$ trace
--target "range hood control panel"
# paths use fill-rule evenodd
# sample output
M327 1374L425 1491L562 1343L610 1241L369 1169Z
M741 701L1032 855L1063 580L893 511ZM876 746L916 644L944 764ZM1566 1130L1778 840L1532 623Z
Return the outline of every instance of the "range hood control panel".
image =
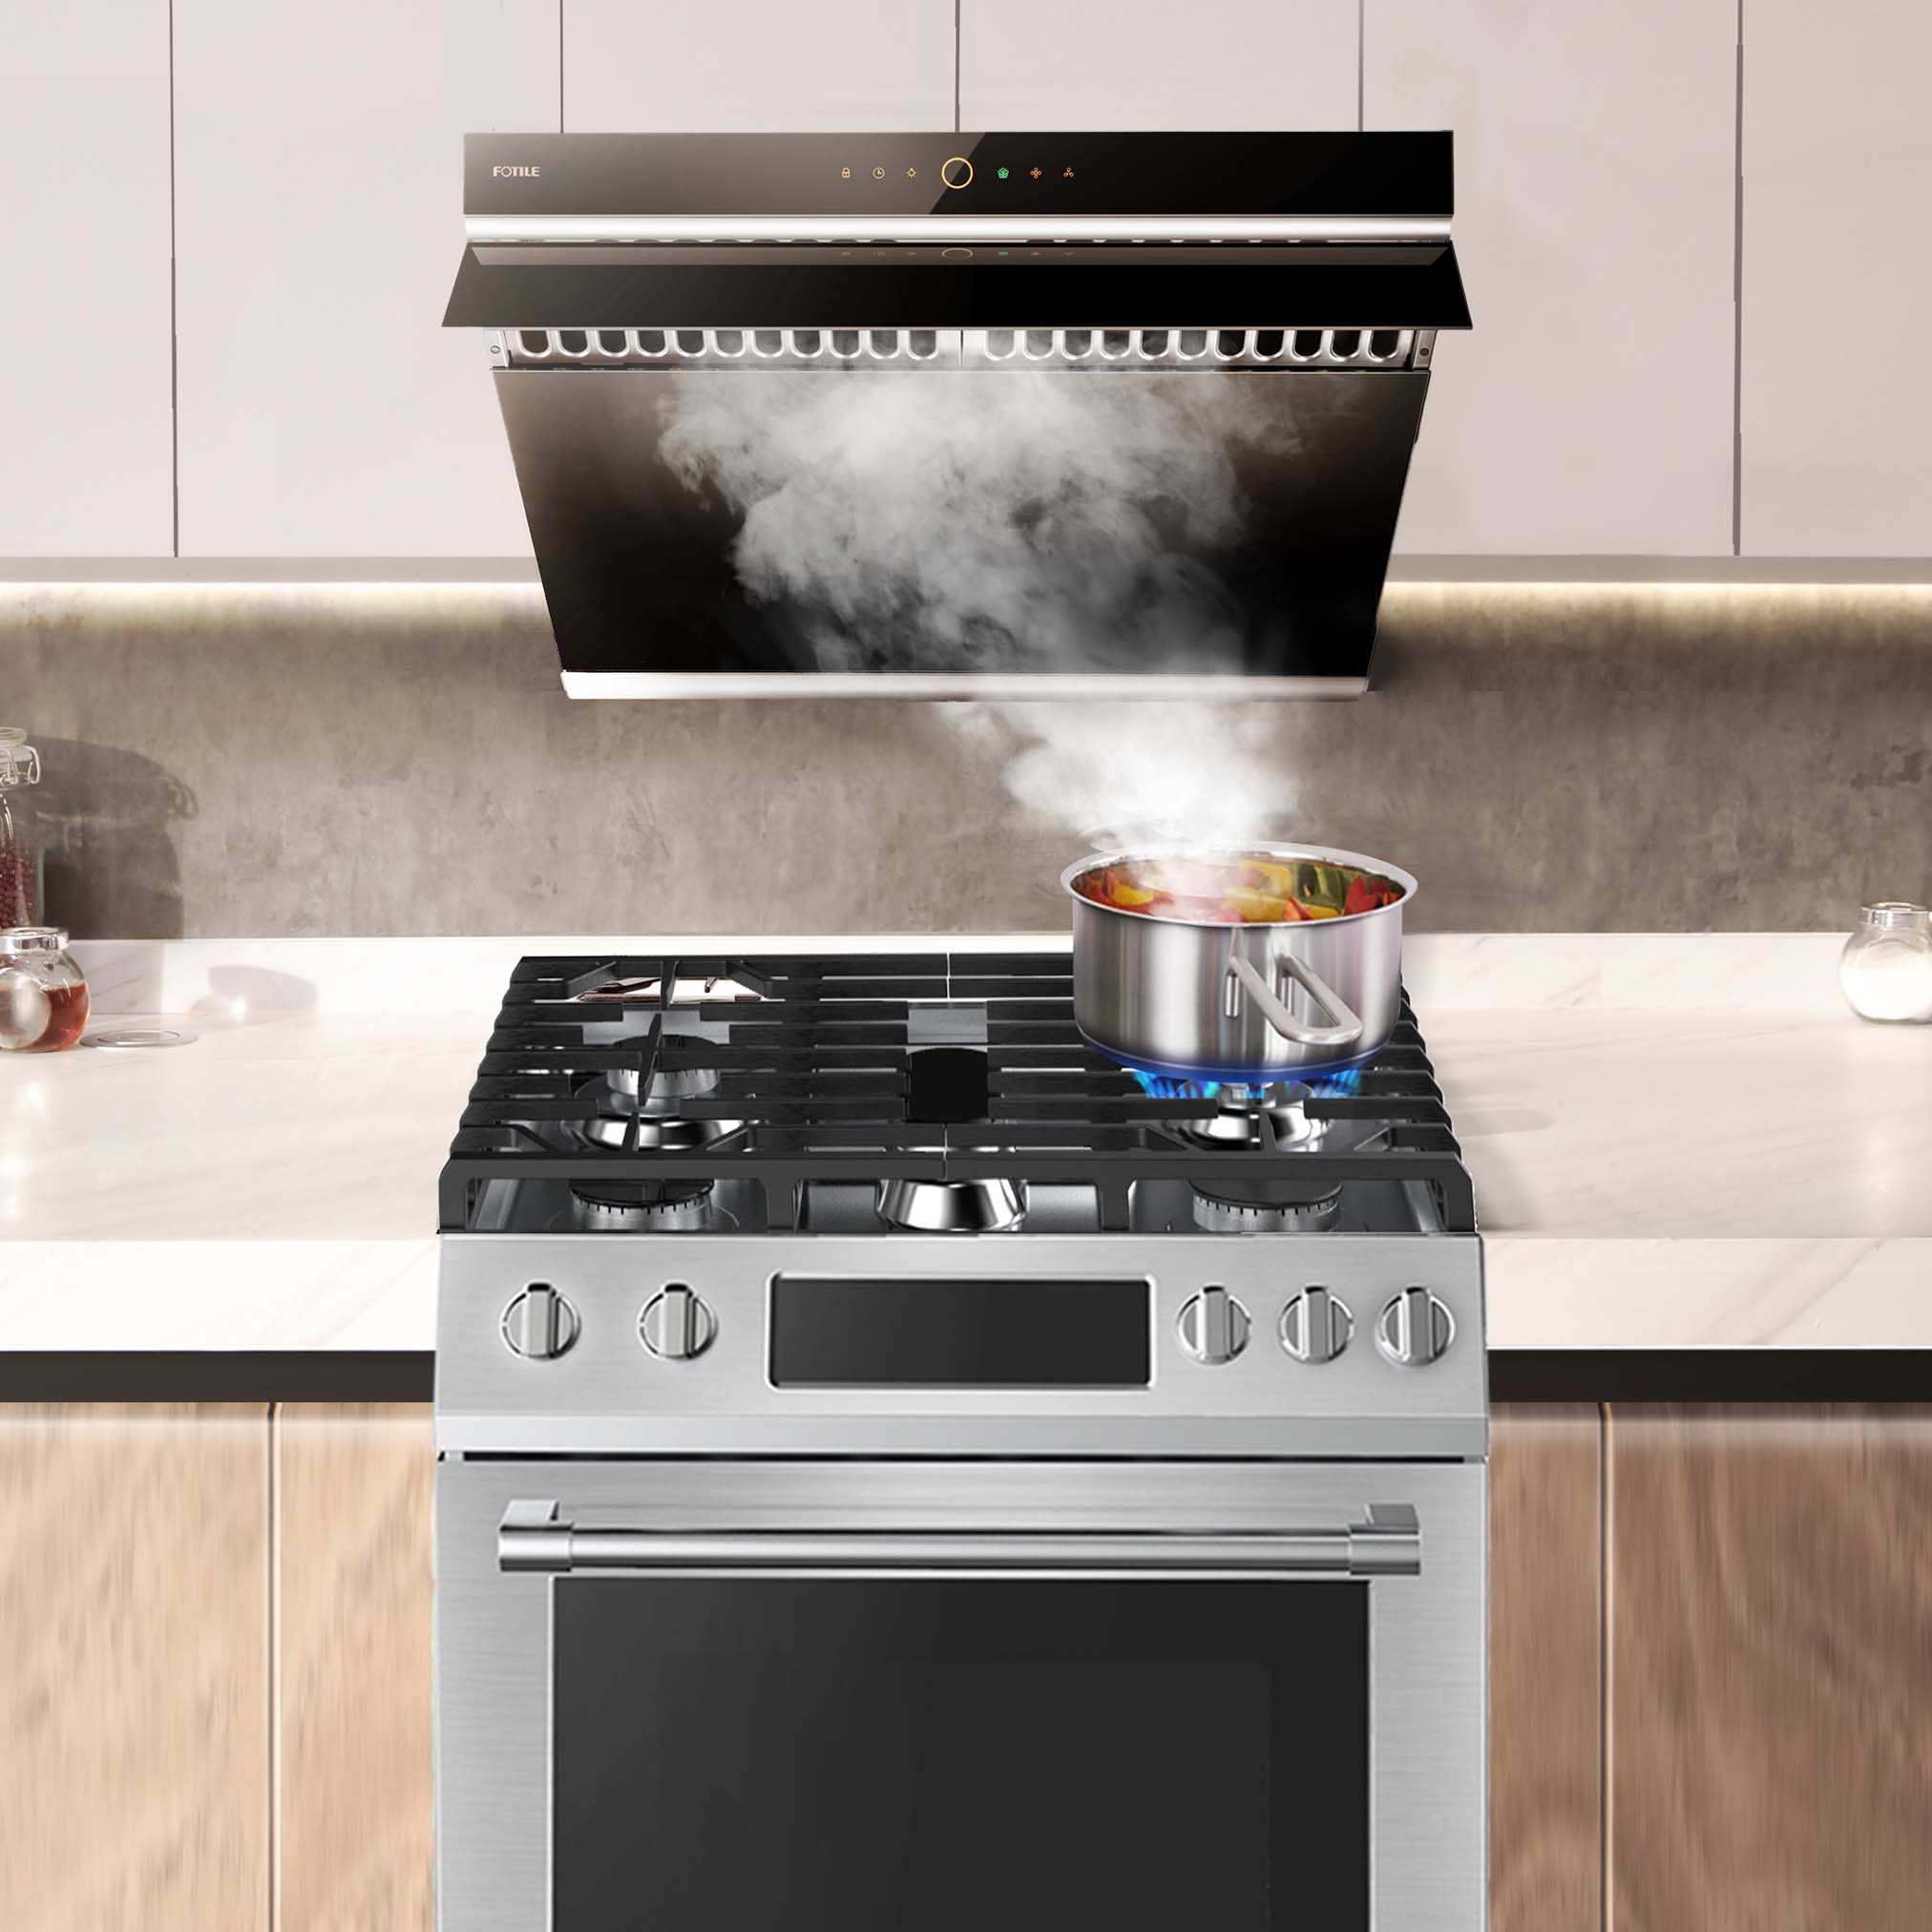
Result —
M465 212L472 217L950 215L1386 217L1444 220L1452 211L1450 136L1428 132L1360 135L1253 133L908 133L863 134L659 135L480 134L465 137Z

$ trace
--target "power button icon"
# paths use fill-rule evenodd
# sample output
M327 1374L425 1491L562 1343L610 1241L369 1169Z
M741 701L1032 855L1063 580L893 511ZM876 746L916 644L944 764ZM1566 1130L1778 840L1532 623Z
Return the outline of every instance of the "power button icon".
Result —
M956 156L947 159L941 164L940 173L944 184L951 189L962 189L970 183L974 177L973 165L967 158Z

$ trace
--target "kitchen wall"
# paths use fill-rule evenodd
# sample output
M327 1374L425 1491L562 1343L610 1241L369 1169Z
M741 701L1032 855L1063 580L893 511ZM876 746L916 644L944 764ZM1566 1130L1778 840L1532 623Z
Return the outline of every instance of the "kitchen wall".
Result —
M50 913L85 936L1053 929L1065 919L1054 881L1084 826L1165 801L1186 813L1228 785L1246 790L1272 830L1384 853L1422 877L1416 924L1434 930L1728 930L1847 927L1862 898L1932 895L1932 590L1906 587L1391 585L1371 696L1198 714L1055 710L1043 747L1024 717L892 701L592 704L562 698L539 594L526 585L15 585L0 593L0 721L29 726L48 768L36 800L52 844ZM1019 801L1005 783L1014 753L1030 753ZM1136 747L1130 769L1105 754L1124 730Z

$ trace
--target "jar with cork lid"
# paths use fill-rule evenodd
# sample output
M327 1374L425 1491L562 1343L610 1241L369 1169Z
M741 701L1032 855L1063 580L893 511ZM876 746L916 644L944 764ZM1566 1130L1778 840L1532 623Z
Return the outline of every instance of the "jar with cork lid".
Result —
M0 726L0 929L34 926L41 917L44 856L30 801L29 788L38 784L41 774L40 756L20 727Z

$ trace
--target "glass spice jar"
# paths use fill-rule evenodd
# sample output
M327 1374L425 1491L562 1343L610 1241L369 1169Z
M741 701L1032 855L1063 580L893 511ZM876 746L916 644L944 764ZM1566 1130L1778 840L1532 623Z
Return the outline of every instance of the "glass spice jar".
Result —
M0 931L0 1050L54 1051L73 1045L82 1036L91 1002L85 977L67 951L68 933L58 928L24 926Z
M1877 902L1861 908L1859 930L1849 938L1840 956L1838 971L1842 990L1853 1010L1863 1018L1881 1021L1932 1022L1932 909L1910 902Z
M39 783L41 766L37 750L27 743L24 729L0 726L0 928L32 926L42 914L43 855L24 789Z

